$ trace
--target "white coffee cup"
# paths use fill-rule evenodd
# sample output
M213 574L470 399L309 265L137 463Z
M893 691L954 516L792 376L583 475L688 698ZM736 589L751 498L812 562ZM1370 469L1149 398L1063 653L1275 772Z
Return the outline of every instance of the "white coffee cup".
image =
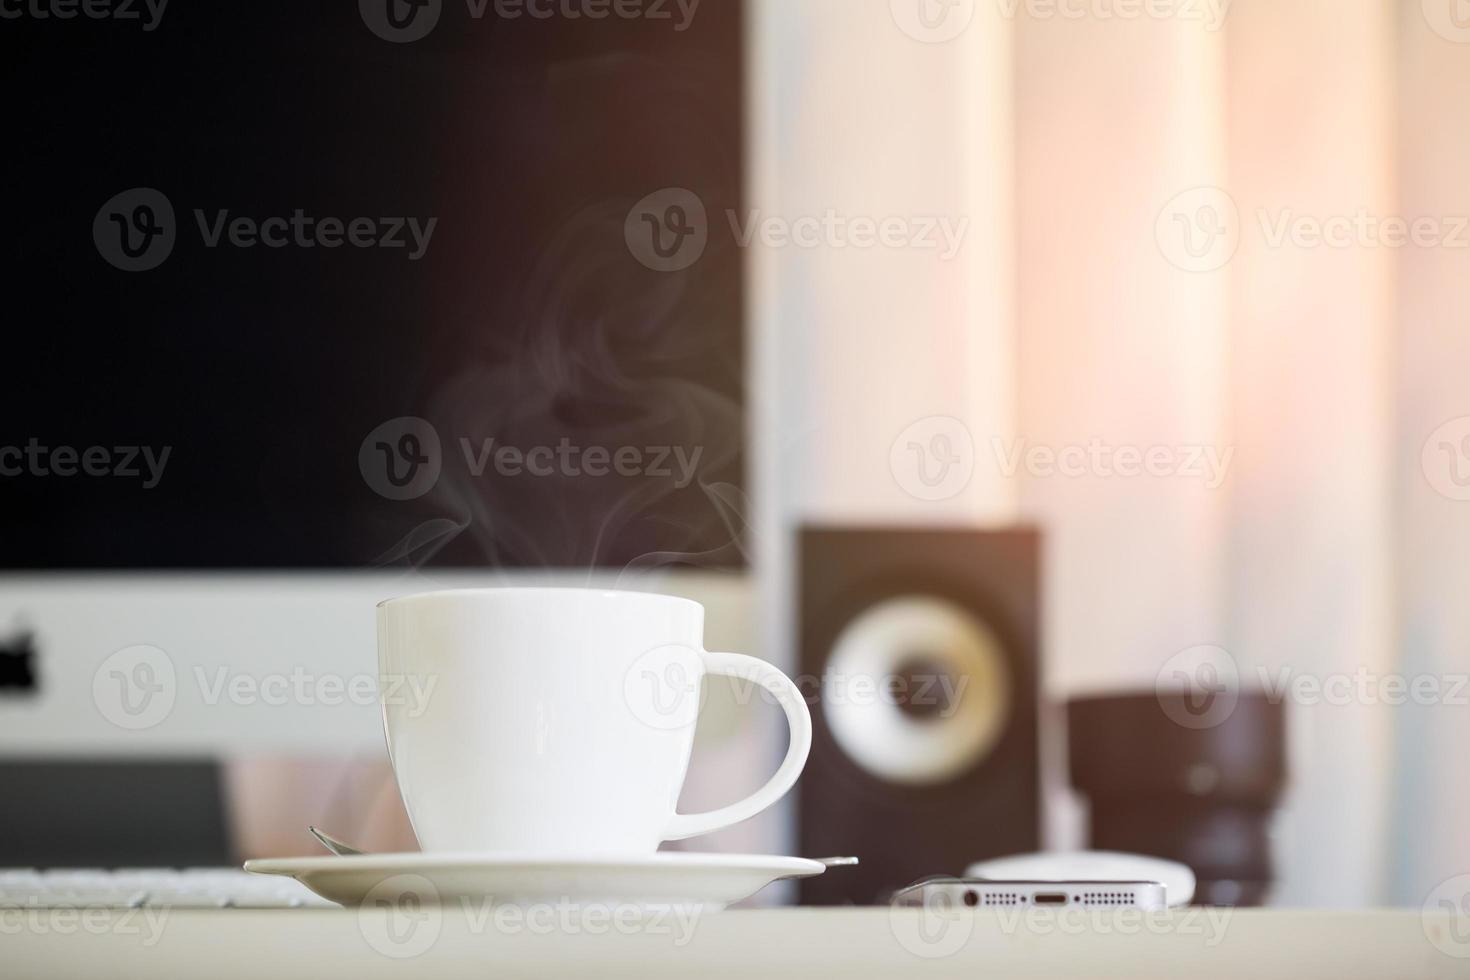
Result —
M389 752L404 803L421 847L425 851L618 854L652 853L660 842L704 834L747 819L772 805L792 787L806 762L811 740L810 714L797 687L781 671L754 657L703 650L703 607L691 600L655 594L579 589L505 588L427 593L388 600L378 605L379 666L383 677L381 696ZM706 813L680 814L675 809L688 765L705 674L734 675L768 690L784 710L790 729L789 749L776 773L763 787L739 802ZM403 697L405 691L428 691L428 697Z

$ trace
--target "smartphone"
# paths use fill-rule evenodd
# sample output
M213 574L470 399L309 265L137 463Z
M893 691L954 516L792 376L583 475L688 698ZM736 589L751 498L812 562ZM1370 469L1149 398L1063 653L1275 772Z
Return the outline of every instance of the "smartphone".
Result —
M998 880L940 876L917 882L895 892L892 898L893 905L933 908L940 907L990 909L1127 907L1148 910L1162 910L1167 908L1165 885L1149 881L1072 881Z

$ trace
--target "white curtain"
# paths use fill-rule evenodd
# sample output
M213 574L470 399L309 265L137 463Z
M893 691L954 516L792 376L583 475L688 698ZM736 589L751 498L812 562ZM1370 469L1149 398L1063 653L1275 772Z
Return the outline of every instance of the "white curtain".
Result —
M877 0L761 0L752 5L751 205L790 217L830 209L861 215L963 213L971 219L963 250L952 263L913 251L757 248L751 253L760 560L778 648L790 635L786 534L799 520L1036 521L1048 530L1045 686L1054 701L1092 689L1149 688L1172 655L1203 644L1226 649L1247 682L1352 683L1348 697L1292 697L1292 782L1278 827L1278 903L1341 906L1420 903L1439 880L1470 871L1470 835L1461 829L1470 795L1470 712L1456 678L1470 673L1470 499L1469 427L1442 426L1470 415L1470 251L1455 216L1470 215L1470 18L1455 18L1457 0L1180 0L1176 3ZM974 440L974 475L963 493L941 502L915 499L890 472L890 444L911 424L934 415L961 418ZM1015 461L1016 450L1082 451L1169 448L1172 472L1133 477L1090 461L1075 475ZM1049 841L1074 844L1080 821L1052 769ZM1435 687L1428 704L1392 704L1394 677ZM910 9L922 2L931 18L962 17L959 32L916 30ZM1193 452L1213 452L1222 480L1196 476L1183 465ZM1401 244L1395 228L1428 217L1417 239Z

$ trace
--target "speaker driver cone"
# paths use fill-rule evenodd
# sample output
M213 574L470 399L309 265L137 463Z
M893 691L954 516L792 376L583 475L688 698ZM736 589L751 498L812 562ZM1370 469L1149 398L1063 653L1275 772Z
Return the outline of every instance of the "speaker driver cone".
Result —
M828 726L840 749L864 771L891 782L913 785L942 783L975 766L988 755L1005 729L1010 708L1011 684L1001 643L985 623L954 603L930 596L906 595L886 599L866 608L850 621L835 640L822 681L823 706Z

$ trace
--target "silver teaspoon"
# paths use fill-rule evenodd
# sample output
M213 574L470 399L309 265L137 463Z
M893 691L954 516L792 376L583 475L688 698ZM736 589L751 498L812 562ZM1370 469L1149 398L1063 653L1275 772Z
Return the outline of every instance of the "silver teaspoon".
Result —
M339 856L354 856L366 853L335 838L314 826L308 826L308 832L328 850L333 854Z

